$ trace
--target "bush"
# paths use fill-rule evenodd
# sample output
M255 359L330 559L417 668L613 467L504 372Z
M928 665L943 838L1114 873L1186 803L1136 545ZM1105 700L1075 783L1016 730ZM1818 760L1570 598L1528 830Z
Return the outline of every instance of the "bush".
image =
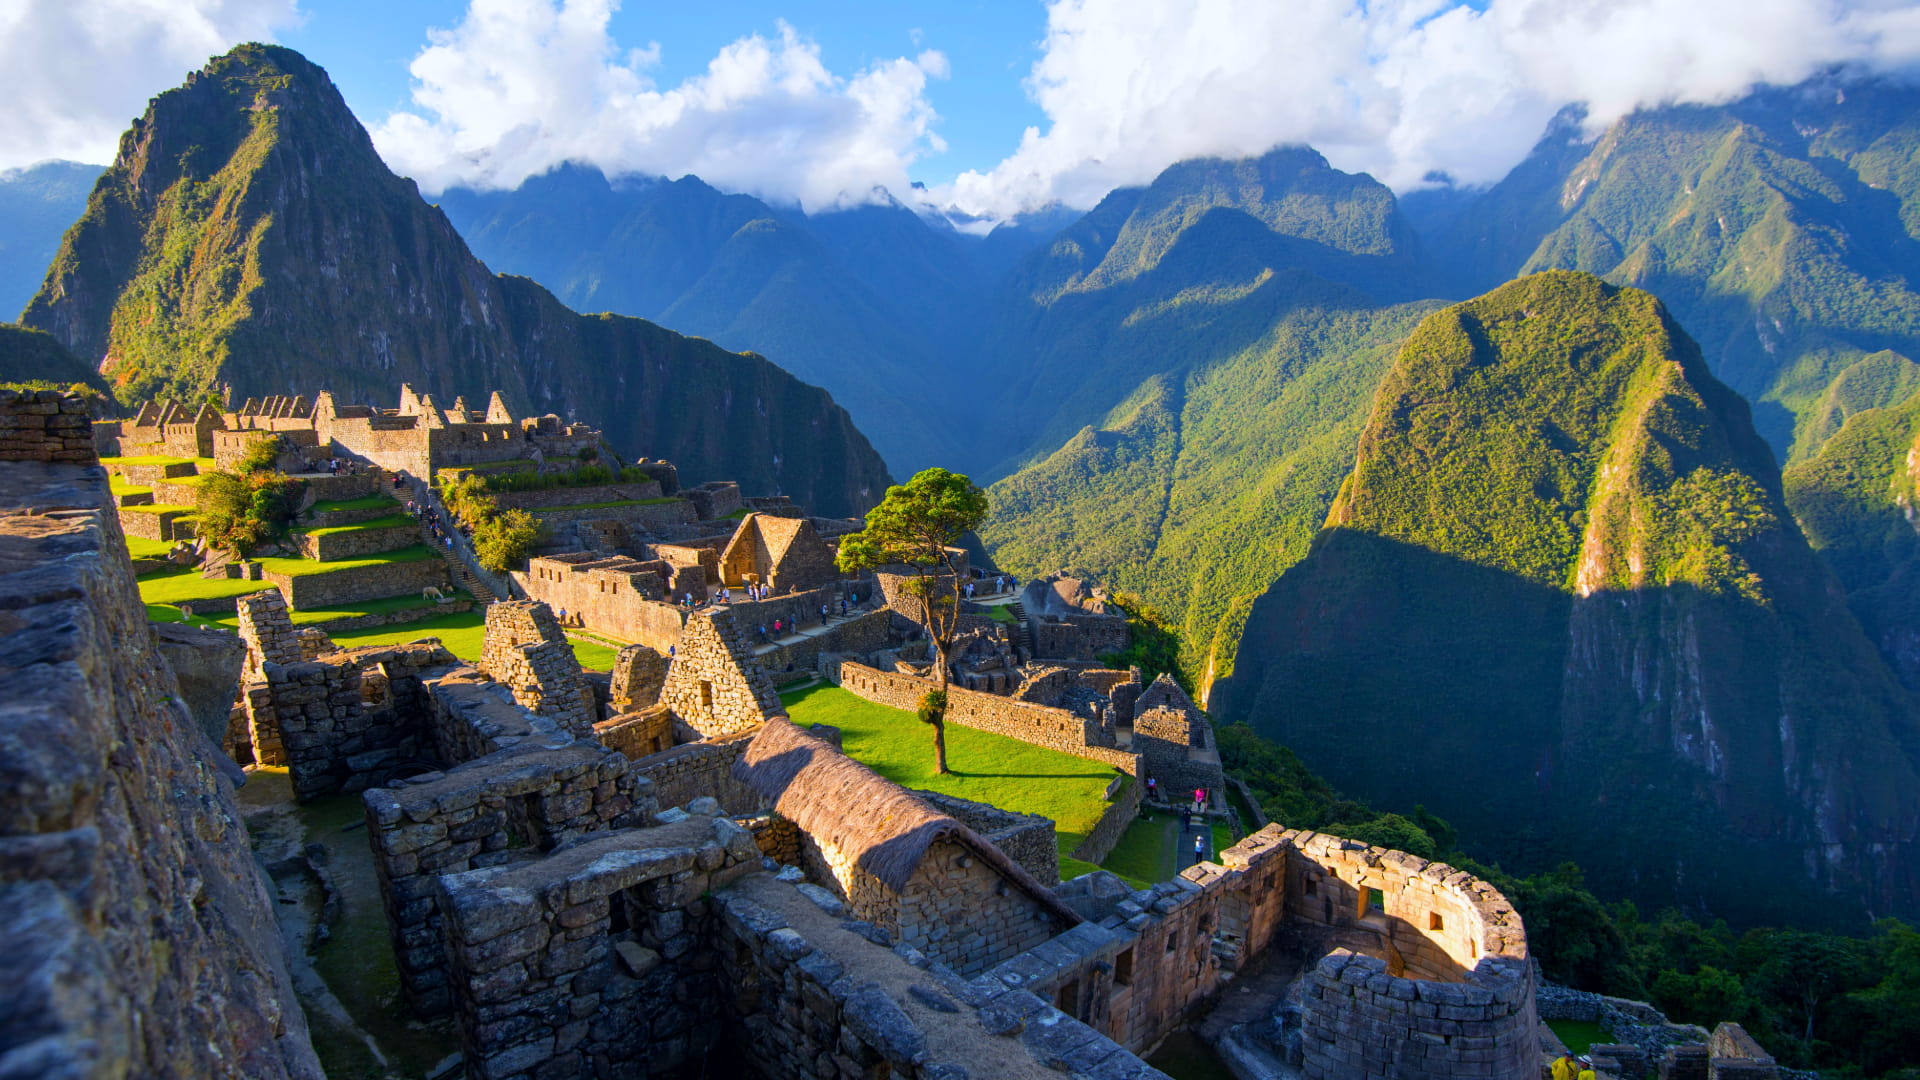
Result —
M485 569L494 573L503 573L524 563L541 536L541 524L534 516L524 510L511 509L496 512L472 524L476 560Z
M237 463L237 471L242 475L273 472L282 448L279 436L271 436L253 442L247 448Z
M199 534L211 545L244 559L262 544L283 539L291 530L305 484L276 471L262 470L237 473L215 470L207 473L197 488L195 508Z

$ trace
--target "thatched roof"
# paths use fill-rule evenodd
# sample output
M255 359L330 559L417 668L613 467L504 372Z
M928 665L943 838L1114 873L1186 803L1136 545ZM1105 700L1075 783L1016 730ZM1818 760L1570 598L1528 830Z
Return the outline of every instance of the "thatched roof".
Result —
M845 852L857 866L897 893L904 890L933 844L943 840L963 845L1070 926L1081 922L1080 917L1023 868L956 819L938 811L906 789L882 777L784 717L772 717L733 766L733 775L775 806L774 810L820 842Z

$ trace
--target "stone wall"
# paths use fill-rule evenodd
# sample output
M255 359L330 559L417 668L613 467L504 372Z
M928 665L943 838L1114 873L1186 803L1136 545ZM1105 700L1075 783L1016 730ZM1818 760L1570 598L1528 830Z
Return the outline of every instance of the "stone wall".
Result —
M264 665L262 683L248 689L255 731L278 729L296 798L303 801L330 794L359 792L382 784L420 759L433 757L433 733L422 720L429 711L422 682L424 673L456 664L455 658L431 639L425 643L346 650L313 662Z
M368 833L402 987L417 1016L443 1015L452 1008L440 912L434 901L433 880L439 875L498 865L533 853L550 851L561 842L650 817L655 807L646 786L622 757L581 741L552 748L526 741L445 771L420 775L394 787L369 790L364 795Z
M667 675L668 661L661 653L645 645L635 644L622 647L616 655L612 671L610 694L613 702L622 711L644 709L657 704Z
M304 659L299 639L293 628L285 599L277 589L270 589L236 598L239 637L248 651L242 677L250 679L257 677L265 663L287 664L299 662Z
M0 1071L25 1077L321 1077L296 1000L273 904L252 855L223 760L180 699L174 675L153 645L104 472L93 466L84 410L54 395L0 393L5 466L0 468L0 590L7 612L0 689L8 705L0 720L0 878L0 927L8 941L0 971Z
M525 491L503 491L491 495L501 509L513 508L531 510L553 507L576 506L583 504L653 499L663 497L660 482L650 479L637 483L617 483L588 486L562 487Z
M531 559L528 571L513 571L513 580L528 597L545 602L557 610L564 609L588 628L624 640L641 643L662 653L679 642L685 610L662 600L667 582L655 564L620 556L602 556L586 553L575 554Z
M1167 1078L1108 1039L1031 994L984 975L970 980L930 965L924 954L858 922L846 922L797 895L797 888L754 874L713 898L721 916L715 925L728 993L723 998L728 1040L745 1058L723 1074L777 1077L892 1077L904 1080L957 1080L965 1076L1020 1080L1067 1075L1095 1080L1163 1080Z
M729 815L745 815L760 812L760 799L747 786L733 777L732 768L751 741L754 731L674 746L636 761L635 772L651 781L657 802L663 807L685 806L697 797L713 797Z
M458 1021L469 1077L486 1080L525 1076L655 1077L697 1064L721 1034L721 993L710 893L759 868L760 854L750 833L727 819L693 816L673 824L589 837L539 860L442 876L437 881Z
M91 416L85 398L56 391L0 390L0 461L24 461L93 464L96 460Z
M150 505L131 504L119 508L118 516L125 535L146 540L167 542L177 539L192 539L194 534L190 523L191 511L171 510L153 510Z
M1130 629L1124 617L1092 614L1055 617L1030 614L1028 623L1033 633L1037 657L1088 660L1124 651L1130 642Z
M1404 1080L1463 1077L1535 1080L1539 1070L1530 982L1517 974L1483 985L1398 979L1387 975L1388 962L1338 949L1320 961L1307 977L1303 1007L1303 1076L1313 1080L1342 1080L1359 1077Z
M351 528L344 531L319 533L303 532L294 534L294 541L303 557L325 562L351 559L398 550L422 542L419 525L411 523L371 528Z
M1070 854L1072 858L1096 865L1104 861L1137 816L1139 804L1144 796L1144 783L1128 775L1117 780L1118 786L1100 820Z
M707 737L745 732L784 712L770 679L752 656L751 645L732 612L723 608L697 611L690 619L661 693L661 702L671 707L677 716Z
M891 639L891 628L896 615L889 609L881 608L855 614L843 620L837 617L828 623L825 632L799 638L758 655L759 661L768 672L811 671L815 669L821 656L834 653L865 654L887 647ZM758 622L754 622L754 640L758 642Z
M575 654L547 605L536 601L500 601L488 606L480 670L509 689L518 703L537 715L548 717L578 737L589 737L599 712Z
M933 792L915 790L915 794L941 812L961 822L1018 864L1042 884L1051 888L1059 882L1059 853L1055 822L1042 816L1004 810L987 804Z
M417 596L430 586L448 590L450 583L445 563L436 557L408 562L387 563L294 576L266 571L264 578L279 587L294 608L303 610L398 596Z
M954 687L949 689L948 721L1108 764L1130 775L1138 775L1139 756L1101 743L1102 733L1098 723L1063 709L1023 702L1000 696ZM904 674L884 672L848 659L830 665L826 673L836 684L865 699L910 711L916 709L920 698L936 685L930 680Z
M635 760L667 750L675 745L673 717L670 708L656 704L634 711L620 713L596 724L594 728L595 737L608 748Z
M550 527L557 527L585 521L613 521L654 527L693 523L696 519L692 505L680 499L659 503L643 503L625 506L556 506L529 511Z

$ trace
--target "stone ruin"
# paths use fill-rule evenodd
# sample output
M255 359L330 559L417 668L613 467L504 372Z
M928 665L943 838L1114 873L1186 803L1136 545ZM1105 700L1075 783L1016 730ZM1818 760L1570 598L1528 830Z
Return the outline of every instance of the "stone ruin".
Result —
M539 715L550 717L574 734L589 734L596 717L595 699L574 652L547 605L524 601L502 601L488 606L480 671L509 688L517 702Z

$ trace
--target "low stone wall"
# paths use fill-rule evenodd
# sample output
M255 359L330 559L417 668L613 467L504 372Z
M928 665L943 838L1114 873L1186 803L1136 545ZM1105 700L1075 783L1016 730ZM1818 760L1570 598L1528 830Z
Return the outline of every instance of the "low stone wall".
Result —
M156 541L168 542L178 539L192 539L194 535L190 520L192 511L168 510L156 511L146 508L152 504L140 505L123 505L118 514L123 532L127 536Z
M1416 1080L1462 1077L1536 1080L1539 1069L1530 981L1523 976L1524 962L1502 979L1480 985L1400 979L1387 975L1388 962L1338 948L1321 960L1307 977L1302 1012L1303 1076L1312 1080L1340 1080L1355 1076L1390 1076Z
M348 650L316 661L291 664L265 663L258 695L250 687L248 703L256 730L277 730L284 747L295 796L303 801L327 794L359 792L386 782L402 769L432 754L432 734L420 721L427 713L421 673L456 663L455 658L436 643Z
M338 527L362 523L404 512L402 501L397 501L390 505L380 505L357 509L316 512L309 510L308 516L302 523L302 527L314 529ZM319 500L308 499L308 507Z
M535 509L530 512L551 528L577 522L606 520L654 526L691 524L698 519L691 503L680 500L663 503L645 503L623 506L559 506Z
M933 792L916 790L914 794L973 830L1046 886L1053 887L1059 882L1059 853L1055 822L1042 816L1012 812L986 804Z
M96 460L91 416L85 399L58 391L0 390L0 461L25 461L91 463Z
M1130 628L1125 618L1117 616L1086 614L1055 617L1033 615L1030 608L1028 623L1032 631L1038 657L1089 660L1124 651L1130 642Z
M635 771L650 781L656 799L661 807L682 806L703 795L716 798L726 813L738 816L760 811L760 799L747 786L733 777L732 768L757 733L756 729L740 733L672 747L636 760Z
M324 533L295 533L294 539L302 556L322 562L344 560L399 550L421 542L421 531L416 523Z
M889 643L894 612L882 608L859 613L843 620L836 615L827 625L827 631L781 644L771 651L757 655L760 662L771 674L789 671L813 671L821 655L831 653L866 654L886 647ZM753 622L755 644L759 644L758 627L761 623Z
M278 586L296 609L327 607L398 596L417 596L430 586L448 590L450 583L446 565L436 557L409 562L381 564L294 576L268 572L263 577Z
M1103 862L1137 816L1139 805L1143 797L1143 784L1130 776L1121 779L1119 789L1096 825L1070 854L1073 859L1095 864Z
M631 759L638 760L673 748L674 734L671 710L658 704L614 716L595 724L593 732L602 745Z
M194 475L198 466L189 460L159 464L136 464L104 463L109 472L120 475L130 486L150 486L170 478Z
M653 479L636 483L618 483L581 487L561 487L519 492L509 491L498 492L491 496L502 510L512 508L530 510L594 503L651 499L663 496L661 484Z
M1069 711L955 687L949 689L948 721L1097 761L1137 777L1139 757L1113 747L1098 745L1098 724ZM936 685L930 680L882 671L853 661L841 660L824 673L838 685L867 700L911 711L917 708L920 698Z
M539 860L442 876L436 880L457 1017L469 1076L481 1080L526 1076L657 1076L695 1065L720 1038L721 1000L713 904L705 897L759 867L760 854L750 833L727 819L694 816L667 826L617 831L586 839Z
M353 630L405 624L453 613L463 613L473 609L475 603L469 599L454 599L424 607L398 611L341 617L322 621L305 623L304 626L325 631L330 634Z
M363 795L368 833L403 989L417 1016L445 1015L452 1007L439 910L434 901L433 881L439 875L498 865L533 851L548 851L561 842L649 818L655 808L644 781L633 774L627 761L588 743L578 743L552 748L524 742L446 771L423 774L395 787L370 790Z

